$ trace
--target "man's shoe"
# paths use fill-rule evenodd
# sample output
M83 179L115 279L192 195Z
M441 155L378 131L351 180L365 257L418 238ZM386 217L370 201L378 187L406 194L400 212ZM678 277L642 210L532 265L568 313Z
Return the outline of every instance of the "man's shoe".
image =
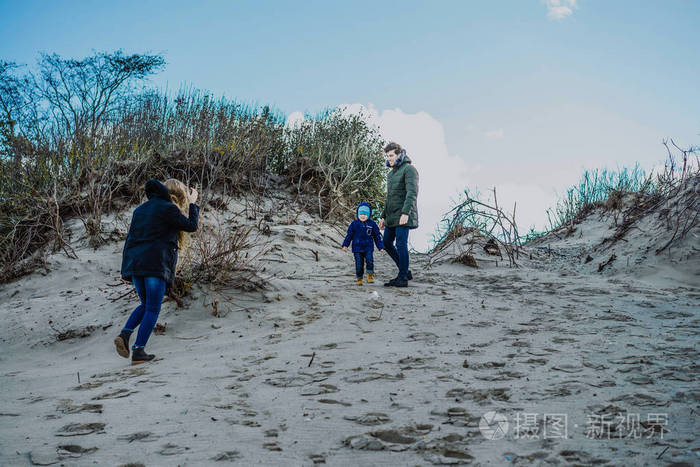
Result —
M144 363L155 360L156 356L152 354L147 354L143 348L139 347L133 349L132 358L132 365L135 365Z
M363 280L360 276L360 278L356 278L356 285L362 286L363 284Z
M397 278L392 279L388 282L384 283L385 288L386 287L407 287L408 282L406 281L408 280L402 280L397 277Z
M370 284L374 283L374 274L372 273L367 273L367 283Z
M114 343L116 348L117 353L121 356L125 358L129 358L130 354L128 346L128 340L124 338L122 334L120 334L114 339Z

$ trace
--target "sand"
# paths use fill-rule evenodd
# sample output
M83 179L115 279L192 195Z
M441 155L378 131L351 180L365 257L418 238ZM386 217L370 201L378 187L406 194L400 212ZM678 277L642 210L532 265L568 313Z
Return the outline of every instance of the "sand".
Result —
M49 258L49 269L0 286L0 459L2 465L407 465L459 464L492 465L665 465L673 462L700 463L698 361L699 297L696 232L681 249L690 265L659 260L653 265L622 261L599 273L596 267L609 253L594 250L610 220L591 218L572 236L563 239L549 238L525 247L516 269L504 261L480 261L479 269L452 263L450 254L438 259L416 254L411 257L414 279L406 290L382 286L396 271L387 255L376 253L377 284L355 286L352 255L339 249L344 233L306 214L293 218L275 215L288 200L282 197L267 200L270 217L269 253L261 259L269 285L265 291L217 290L196 286L183 309L165 302L159 320L166 332L152 336L147 349L159 356L157 362L136 366L116 354L112 341L137 302L119 276L122 243L114 241L94 251L88 247L77 222L71 224L78 260L57 253ZM596 253L596 261L583 264L581 254ZM212 302L218 301L216 317L212 313ZM628 245L629 256L641 253Z

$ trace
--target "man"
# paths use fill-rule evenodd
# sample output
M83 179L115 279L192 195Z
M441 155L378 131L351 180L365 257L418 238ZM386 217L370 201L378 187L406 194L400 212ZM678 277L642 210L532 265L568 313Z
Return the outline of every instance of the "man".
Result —
M384 149L387 166L392 168L387 177L387 195L385 204L379 224L380 230L385 230L384 237L385 250L395 262L399 270L397 277L384 284L384 286L407 287L408 280L413 279L409 268L408 235L410 230L418 227L417 197L418 189L418 174L406 152L398 143L391 142Z

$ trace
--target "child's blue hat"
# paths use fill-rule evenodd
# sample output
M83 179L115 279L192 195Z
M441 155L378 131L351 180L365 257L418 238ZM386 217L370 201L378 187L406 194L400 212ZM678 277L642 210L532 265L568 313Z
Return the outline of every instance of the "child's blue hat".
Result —
M362 205L358 207L357 212L358 216L363 214L368 216L369 218L370 214L370 207L366 205Z

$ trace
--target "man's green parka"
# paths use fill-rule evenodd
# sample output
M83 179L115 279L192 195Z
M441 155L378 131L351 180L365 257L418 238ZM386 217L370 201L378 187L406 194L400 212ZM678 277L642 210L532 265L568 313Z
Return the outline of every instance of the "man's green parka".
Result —
M391 169L387 177L387 195L384 209L382 213L381 218L385 219L385 226L392 228L399 226L399 221L401 214L407 214L409 217L408 222L403 226L412 229L418 228L417 193L418 195L418 171L412 166L410 158L404 154Z

